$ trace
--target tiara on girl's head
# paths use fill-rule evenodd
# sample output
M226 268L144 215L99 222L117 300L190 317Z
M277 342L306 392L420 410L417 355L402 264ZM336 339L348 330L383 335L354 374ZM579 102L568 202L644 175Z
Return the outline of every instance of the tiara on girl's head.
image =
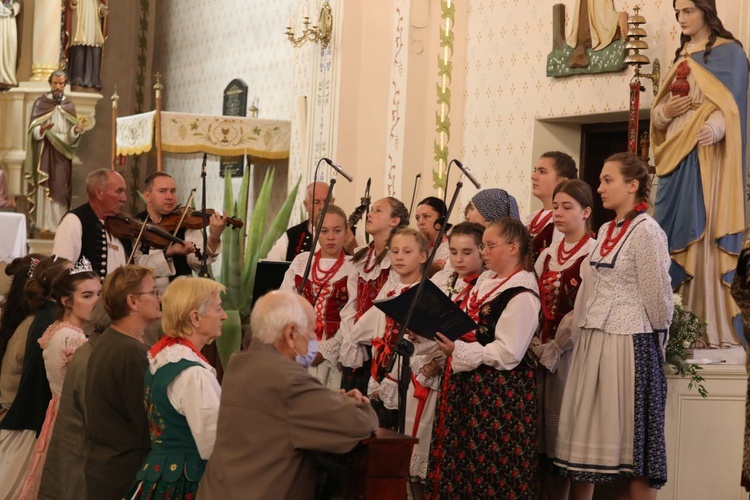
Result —
M37 264L39 264L40 260L32 257L30 260L30 265L28 270L27 275L30 279L33 275L33 271Z
M70 271L70 275L72 275L84 272L92 272L93 269L89 260L83 255L80 260L72 267Z

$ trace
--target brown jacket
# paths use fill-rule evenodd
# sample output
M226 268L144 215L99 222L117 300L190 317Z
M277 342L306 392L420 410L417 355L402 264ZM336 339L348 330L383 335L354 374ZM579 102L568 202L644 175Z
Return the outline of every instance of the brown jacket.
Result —
M198 492L198 499L207 500L313 498L315 483L315 452L346 453L375 430L378 423L376 412L366 403L358 404L352 399L325 388L299 364L283 356L272 346L253 342L248 351L233 355L224 376L215 447Z

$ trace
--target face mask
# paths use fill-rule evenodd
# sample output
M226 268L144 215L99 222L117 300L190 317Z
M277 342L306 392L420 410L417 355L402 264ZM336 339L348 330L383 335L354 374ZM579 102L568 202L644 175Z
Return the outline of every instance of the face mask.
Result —
M296 362L306 368L310 367L316 356L318 352L318 339L309 340L308 344L307 355L301 355L295 350L297 354L295 358Z

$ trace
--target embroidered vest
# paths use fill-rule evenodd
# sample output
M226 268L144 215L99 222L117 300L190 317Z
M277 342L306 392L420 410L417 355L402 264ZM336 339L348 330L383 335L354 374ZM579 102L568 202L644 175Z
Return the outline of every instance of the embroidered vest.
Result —
M532 237L532 262L536 262L536 261L543 250L551 245L555 227L553 223L549 222L536 236Z
M303 221L303 222L288 229L286 232L288 239L288 244L286 256L286 261L291 261L300 253L311 250L312 240L312 235L308 228L308 221Z
M150 369L146 371L144 386L145 390L144 395L151 439L151 449L145 463L136 476L137 480L155 481L160 478L168 482L175 482L184 475L189 481L199 482L204 472L206 463L200 456L186 417L178 412L170 403L167 393L169 384L184 370L192 366L201 366L199 362L184 360L168 364L158 369L155 374L151 374Z
M560 272L549 270L549 263L552 257L549 254L545 260L542 274L538 281L540 290L541 308L541 339L544 344L555 337L556 331L562 318L573 309L578 291L581 282L580 269L582 263L588 255L587 254L580 257L569 267Z
M82 240L81 251L76 260L84 256L91 262L93 271L99 275L101 280L105 278L107 274L108 251L107 234L106 230L91 207L90 204L86 203L69 212L78 217L81 222L82 230ZM126 256L130 254L130 242L127 240L122 241Z

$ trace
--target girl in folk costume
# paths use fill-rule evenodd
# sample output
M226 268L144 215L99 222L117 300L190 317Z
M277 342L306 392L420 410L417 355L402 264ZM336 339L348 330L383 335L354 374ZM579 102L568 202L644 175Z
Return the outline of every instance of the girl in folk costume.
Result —
M663 349L673 310L666 236L655 220L645 213L649 199L650 183L648 171L639 158L631 153L619 153L607 159L602 169L598 191L602 197L603 207L616 211L616 219L601 226L596 246L581 266L582 285L577 296L573 316L573 326L582 328L576 340L568 381L563 396L554 462L572 482L571 488L574 499L593 498L594 483L626 479L630 498L656 498L656 490L666 482L666 456L664 434L664 417L667 385L662 367Z
M749 72L747 56L741 44L724 26L718 15L715 0L672 0L674 11L681 30L680 43L673 65L665 77L664 84L654 101L650 135L652 140L658 185L653 216L667 235L671 262L670 271L672 288L681 292L688 308L707 323L707 341L713 347L724 347L746 343L739 311L729 292L745 222L743 188L745 184Z
M386 370L387 365L395 350L395 345L399 335L399 325L376 307L371 307L361 318L353 328L349 336L342 343L342 357L364 365L370 375L367 392L372 404L378 415L380 426L395 431L398 426L398 376L400 369L399 363L395 363L390 374ZM401 228L393 236L390 247L393 276L383 287L375 300L386 299L400 295L419 282L424 271L423 266L427 259L427 242L420 232L411 228ZM369 363L361 355L361 345L372 345L372 359ZM358 355L358 359L354 360L354 355Z
M569 481L553 472L551 460L554 454L562 398L569 370L573 346L572 331L572 311L581 281L581 265L595 245L595 240L591 237L590 218L592 212L593 198L590 186L581 180L563 181L555 187L553 201L554 224L564 237L542 251L536 262L535 268L539 281L542 316L539 332L532 342L532 349L540 360L537 372L540 422L539 442L540 462L547 496L551 499L558 498L567 500L569 491Z
M214 369L200 352L203 347L221 335L222 323L227 317L222 305L220 294L226 290L224 286L210 279L195 277L180 277L172 282L167 288L162 301L162 320L164 335L148 352L149 367L145 375L144 402L148 416L151 450L136 476L136 480L125 499L194 499L207 462L214 449L221 391Z
M392 197L386 197L374 203L367 217L365 230L374 238L370 244L356 250L352 258L352 270L349 276L348 290L356 290L356 294L350 294L348 303L341 312L341 326L337 335L341 340L340 359L331 359L324 354L331 362L341 361L342 367L342 377L341 388L346 390L357 389L364 394L367 390L370 373L369 369L362 362L370 358L370 346L359 346L349 341L347 345L356 352L344 353L344 345L354 326L371 307L372 303L391 276L391 263L389 247L392 234L400 228L408 225L409 215L407 209L401 201Z
M429 454L437 398L441 385L447 383L449 377L441 378L447 359L438 348L436 344L416 335L410 335L409 339L415 344L415 354L411 357L412 381L408 391L406 421L406 432L418 438L419 442L414 448L411 459L410 473L412 477L423 483L426 479ZM449 239L451 270L440 271L430 279L465 311L467 306L469 296L479 276L485 269L479 249L484 231L484 226L476 223L463 222L453 227Z
M532 260L536 261L542 250L561 239L562 235L553 222L553 193L557 185L565 180L577 178L577 170L575 162L569 155L556 151L551 151L543 154L535 166L532 176L532 194L543 203L543 207L529 215L526 221L526 225L529 229L532 239Z
M52 291L57 303L57 320L49 326L38 342L42 349L45 368L52 395L47 411L44 423L36 443L29 468L19 499L33 499L37 497L48 446L57 415L58 404L68 363L77 349L88 340L83 330L100 295L101 283L97 274L93 272L90 263L84 258L67 273L62 274L52 284Z
M537 283L530 261L530 238L527 228L518 220L506 218L492 223L484 232L482 249L487 271L480 276L468 299L467 312L477 321L478 327L473 336L466 336L454 343L438 332L436 339L437 345L451 360L450 381L441 392L430 457L426 498L535 498L537 477L537 414L535 373L526 353L537 326L540 308Z
M338 359L338 342L333 339L340 326L340 314L349 297L356 295L356 288L348 289L348 278L352 268L350 258L344 255L343 246L347 230L347 216L341 208L335 205L329 205L319 236L320 249L315 252L307 282L300 294L311 303L316 313L316 322L315 331L318 339L309 344L307 357L297 359L325 385L332 389L339 390L341 383L341 373L334 362ZM296 292L302 284L303 277L310 253L304 252L295 257L286 273L281 288ZM314 224L317 228L320 212L317 213Z
M431 196L420 201L417 207L415 217L417 227L422 234L428 241L428 254L433 251L437 237L442 225L446 223L447 208L444 202L439 198ZM449 255L448 240L445 235L442 240L438 245L438 249L433 261L433 265L437 271L442 270L448 262Z

